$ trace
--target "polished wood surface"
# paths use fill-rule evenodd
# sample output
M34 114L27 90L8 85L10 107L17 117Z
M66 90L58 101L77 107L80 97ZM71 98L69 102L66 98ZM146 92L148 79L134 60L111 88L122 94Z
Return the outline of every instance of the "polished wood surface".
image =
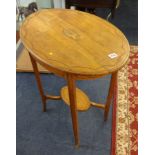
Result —
M61 9L45 9L31 15L26 19L21 27L20 32L21 39L25 46L34 57L43 64L47 66L46 67L54 69L57 71L68 73L84 75L103 75L111 73L121 68L126 62L129 56L129 45L127 40L121 31L114 26L108 22L94 15L78 11L73 10ZM114 59L109 58L108 54L115 53L119 56Z
M77 110L81 111L85 111L89 109L91 105L90 102L90 101L86 94L78 88L76 88L76 92L77 104ZM67 85L65 88L64 86L61 90L61 96L63 100L64 100L67 105L70 105L69 94Z
M94 15L78 11L73 10L59 9L46 9L37 12L31 15L26 19L21 27L20 32L22 42L29 52L41 97L42 97L43 107L43 111L46 111L46 99L63 99L70 107L72 120L73 130L75 141L75 145L79 146L78 115L77 110L85 110L92 106L100 108L105 110L104 119L107 120L110 105L117 76L117 71L121 68L126 64L129 57L129 45L127 40L123 33L114 26L108 22ZM107 74L112 74L108 97L106 102L104 105L102 104L91 102L87 96L80 90L76 86L76 79L86 79L97 78ZM61 92L61 96L45 95L42 88L37 63L44 67L48 70L66 79L68 87L62 88Z
M117 72L113 73L111 76L111 80L109 88L109 90L106 103L105 106L104 116L104 120L106 121L108 116L109 110L113 95L114 95L114 91L115 89L114 88L116 87L117 77Z
M16 31L16 44L18 42L20 38L19 33L19 31Z
M46 112L46 100L48 99L59 100L62 98L60 96L46 95L45 95L41 82L40 74L38 68L37 64L35 60L31 54L29 53L32 64L34 70L35 76L37 83L39 91L42 101L43 107L42 106L43 112Z
M32 64L35 74L35 76L37 83L39 91L42 101L43 107L42 108L44 113L46 110L46 96L45 96L41 82L40 76L39 73L40 75L37 64L33 57L32 58L31 53L30 55L29 53Z
M92 102L90 102L91 106L103 109L105 109L105 104L98 103Z
M78 118L77 114L78 116L77 109L77 105L76 90L76 82L72 74L68 74L67 77L68 91L70 103L70 107L72 119L72 123L73 129L75 140L75 146L78 147L79 147L79 142L80 144L79 137L79 133L78 129L79 131L78 122Z

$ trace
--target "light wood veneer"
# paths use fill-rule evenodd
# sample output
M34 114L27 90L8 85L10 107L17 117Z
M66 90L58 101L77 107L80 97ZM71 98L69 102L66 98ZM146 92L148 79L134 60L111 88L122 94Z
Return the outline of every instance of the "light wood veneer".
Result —
M55 100L62 99L70 106L72 121L73 129L75 140L75 144L78 148L79 144L78 117L77 109L83 111L89 109L90 106L98 107L99 108L104 109L104 120L107 120L110 104L113 96L114 88L116 84L117 75L117 71L121 68L126 64L129 57L129 45L127 40L123 33L120 30L110 23L94 15L78 11L65 9L46 9L37 12L29 16L24 22L21 27L20 32L20 36L22 41L24 45L27 49L29 53L37 82L43 105L43 111L46 112L46 99L53 99ZM84 92L77 88L76 87L76 79L90 79L97 78L108 74L112 74L108 95L106 103L102 104L91 102ZM61 89L61 96L46 95L44 94L38 69L37 63L44 67L51 72L65 78L68 86ZM109 57L110 53L117 56L113 58Z

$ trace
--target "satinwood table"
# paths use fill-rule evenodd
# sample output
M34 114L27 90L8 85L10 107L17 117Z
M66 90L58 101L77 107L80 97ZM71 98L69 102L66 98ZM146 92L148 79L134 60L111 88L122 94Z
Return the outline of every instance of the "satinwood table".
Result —
M123 67L127 63L129 56L129 50L130 50L128 42L126 38L120 30L110 23L94 15L74 10L64 9L44 9L46 10L41 10L29 16L23 23L20 30L20 36L23 43L29 53L39 90L42 99L43 107L43 111L46 112L46 100L51 99L55 100L62 99L66 104L70 106L72 121L73 129L75 140L75 145L79 147L79 139L78 122L77 111L86 111L92 106L104 109L104 120L107 120L108 113L117 77L117 71ZM105 104L97 103L90 101L86 94L83 91L76 87L76 80L95 79L109 74L111 74L111 79L108 96ZM37 65L37 62L44 67L50 72L60 76L67 80L67 86L63 87L60 92L60 96L56 96L48 95L44 94Z

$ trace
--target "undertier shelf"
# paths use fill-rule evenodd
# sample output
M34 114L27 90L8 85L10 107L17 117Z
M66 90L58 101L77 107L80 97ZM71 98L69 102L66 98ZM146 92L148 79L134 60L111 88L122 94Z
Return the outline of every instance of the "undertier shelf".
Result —
M78 88L76 88L76 96L77 110L81 111L85 111L89 109L91 105L90 102L89 98L88 97L83 91ZM68 91L68 87L66 86L62 88L61 91L61 96L65 103L69 106L70 106L69 95Z
M88 97L83 91L78 88L76 88L76 96L77 110L81 111L85 111L89 109L90 107L91 106L103 109L105 109L105 104L103 104L99 103L91 102ZM65 103L69 106L70 106L69 95L68 91L68 87L66 86L62 88L61 91L61 97Z

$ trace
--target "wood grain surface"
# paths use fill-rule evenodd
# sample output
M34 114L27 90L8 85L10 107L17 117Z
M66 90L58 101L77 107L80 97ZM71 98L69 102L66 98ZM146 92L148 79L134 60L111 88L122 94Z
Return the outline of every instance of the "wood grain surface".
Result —
M77 102L76 100L77 104L77 110L81 111L85 111L89 109L91 105L90 102L90 101L86 94L81 90L77 88L76 89L76 94ZM68 87L66 86L62 88L61 91L61 96L63 100L64 100L67 105L71 105L70 104L69 96Z
M37 12L29 16L24 22L21 27L20 32L20 36L22 41L24 45L33 56L43 64L47 67L58 71L62 71L66 73L85 75L87 76L92 75L102 75L109 74L118 70L125 65L128 59L129 55L129 46L128 42L126 38L121 31L110 23L94 15L87 13L73 10L63 9L46 9ZM116 58L112 59L107 55L114 53L118 55Z
M78 124L78 117L77 110L87 110L91 105L105 110L105 121L107 118L108 114L113 92L113 89L118 70L126 64L129 57L129 50L130 50L128 42L126 38L120 30L113 25L106 21L94 15L87 13L74 10L62 9L44 9L46 10L41 10L29 16L23 23L20 30L20 36L23 43L30 55L31 60L35 74L40 94L42 98L43 106L43 111L46 111L46 99L62 99L70 106L75 144L78 147L80 143L79 137ZM76 88L76 79L85 79L96 78L107 74L112 74L112 79L110 85L109 94L105 105L92 102L89 99L80 89ZM61 96L49 96L44 94L41 83L39 75L39 71L36 62L37 62L50 71L65 78L66 78L68 86L61 89Z

